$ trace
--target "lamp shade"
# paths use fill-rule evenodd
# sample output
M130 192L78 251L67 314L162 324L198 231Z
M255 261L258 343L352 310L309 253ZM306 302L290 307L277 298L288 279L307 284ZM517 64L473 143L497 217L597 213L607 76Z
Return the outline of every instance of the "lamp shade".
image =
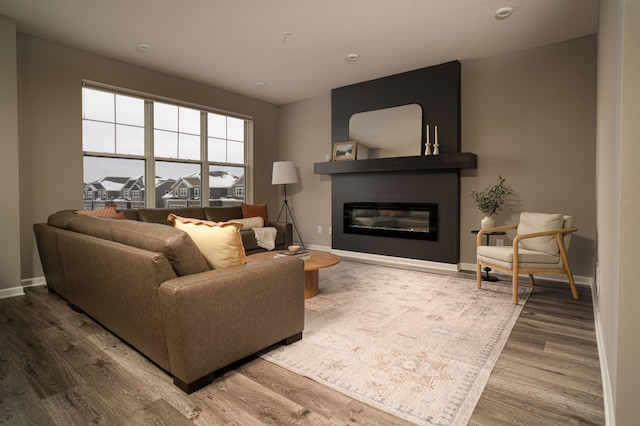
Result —
M296 172L295 167L292 161L278 161L273 163L272 180L272 185L281 184L293 184L298 182L297 176Z

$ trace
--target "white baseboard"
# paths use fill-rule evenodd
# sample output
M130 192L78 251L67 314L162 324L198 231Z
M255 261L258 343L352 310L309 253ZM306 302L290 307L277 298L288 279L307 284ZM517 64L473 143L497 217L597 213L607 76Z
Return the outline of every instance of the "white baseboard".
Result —
M311 250L315 250L319 251L330 252L331 251L331 247L327 246L316 245L310 244L312 245L306 244L305 243L305 248Z
M343 259L364 263L368 263L392 267L408 269L420 271L427 271L437 269L456 272L460 269L458 264L452 264L437 262L412 259L389 256L365 253L349 251L334 249L330 249L330 252L339 256Z
M596 338L597 342L599 360L601 372L601 377L603 388L604 409L605 423L606 426L615 425L615 415L614 402L611 383L611 378L609 372L606 351L604 350L603 333L600 314L599 310L598 297L595 292L592 292L592 296L594 313Z
M19 286L18 287L14 287L5 289L0 289L0 299L10 298L13 297L20 296L24 295L23 287Z
M29 287L44 285L46 285L46 281L44 277L37 277L33 278L20 280L22 285L5 289L0 289L0 299L15 297L24 295L24 288Z
M592 290L592 292L595 292L594 282L594 278L590 277L574 275L574 278L576 285L589 286ZM540 277L551 281L567 282L567 278L566 275L546 274L544 275L540 275ZM460 263L460 270L476 272L476 263ZM510 275L506 274L497 271L490 274L498 276L501 280L510 280ZM528 279L528 275L519 275L520 277Z
M28 279L24 279L21 281L21 285L23 288L37 286L46 285L46 280L44 276L40 276L42 277L37 277Z

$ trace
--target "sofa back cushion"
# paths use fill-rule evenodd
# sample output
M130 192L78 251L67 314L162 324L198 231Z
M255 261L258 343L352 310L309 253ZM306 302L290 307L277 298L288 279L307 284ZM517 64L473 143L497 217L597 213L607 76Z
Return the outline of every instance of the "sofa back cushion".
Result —
M60 228L135 247L164 254L178 276L182 276L206 271L210 269L207 264L199 249L187 234L170 226L162 226L156 223L147 223L138 221L105 219L88 216L79 215L69 211L62 211L49 216L49 224Z
M150 209L138 209L138 220L145 222L159 223L171 226L173 226L173 224L167 220L171 213L174 213L184 217L188 217L200 219L207 219L204 213L203 208L199 207L187 207L183 208L172 208Z
M206 220L214 222L226 222L232 219L238 219L243 218L241 206L229 206L227 207L207 207L203 208ZM185 213L181 211L175 214L184 217L192 217L185 214Z

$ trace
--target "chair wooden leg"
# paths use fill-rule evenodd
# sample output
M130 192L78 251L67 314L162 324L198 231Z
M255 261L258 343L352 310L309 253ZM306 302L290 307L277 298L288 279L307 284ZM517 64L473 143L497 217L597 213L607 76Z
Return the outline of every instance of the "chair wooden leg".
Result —
M535 286L535 282L534 278L532 274L529 274L530 284L531 282L532 287Z
M477 275L476 273L477 287L479 289L481 289L481 282L482 274L481 265L480 261L477 261Z
M514 261L512 267L512 292L513 304L518 304L518 287L519 265L518 260L519 260L517 248L518 250L518 246L514 243Z
M573 275L569 267L567 267L567 275L569 282L570 289L574 300L578 300L579 299L579 295L576 287Z
M562 238L558 235L556 235L556 240L558 244L560 251L561 256L569 282L571 292L574 300L578 300L579 296L568 259L565 248Z

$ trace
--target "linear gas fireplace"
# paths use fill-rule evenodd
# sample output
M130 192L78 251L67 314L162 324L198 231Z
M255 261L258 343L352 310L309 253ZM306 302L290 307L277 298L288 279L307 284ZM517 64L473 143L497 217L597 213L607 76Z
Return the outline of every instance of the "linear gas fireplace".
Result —
M437 204L431 203L406 203L384 202L352 202L344 204L344 233L355 234L436 241L438 240L438 212Z

